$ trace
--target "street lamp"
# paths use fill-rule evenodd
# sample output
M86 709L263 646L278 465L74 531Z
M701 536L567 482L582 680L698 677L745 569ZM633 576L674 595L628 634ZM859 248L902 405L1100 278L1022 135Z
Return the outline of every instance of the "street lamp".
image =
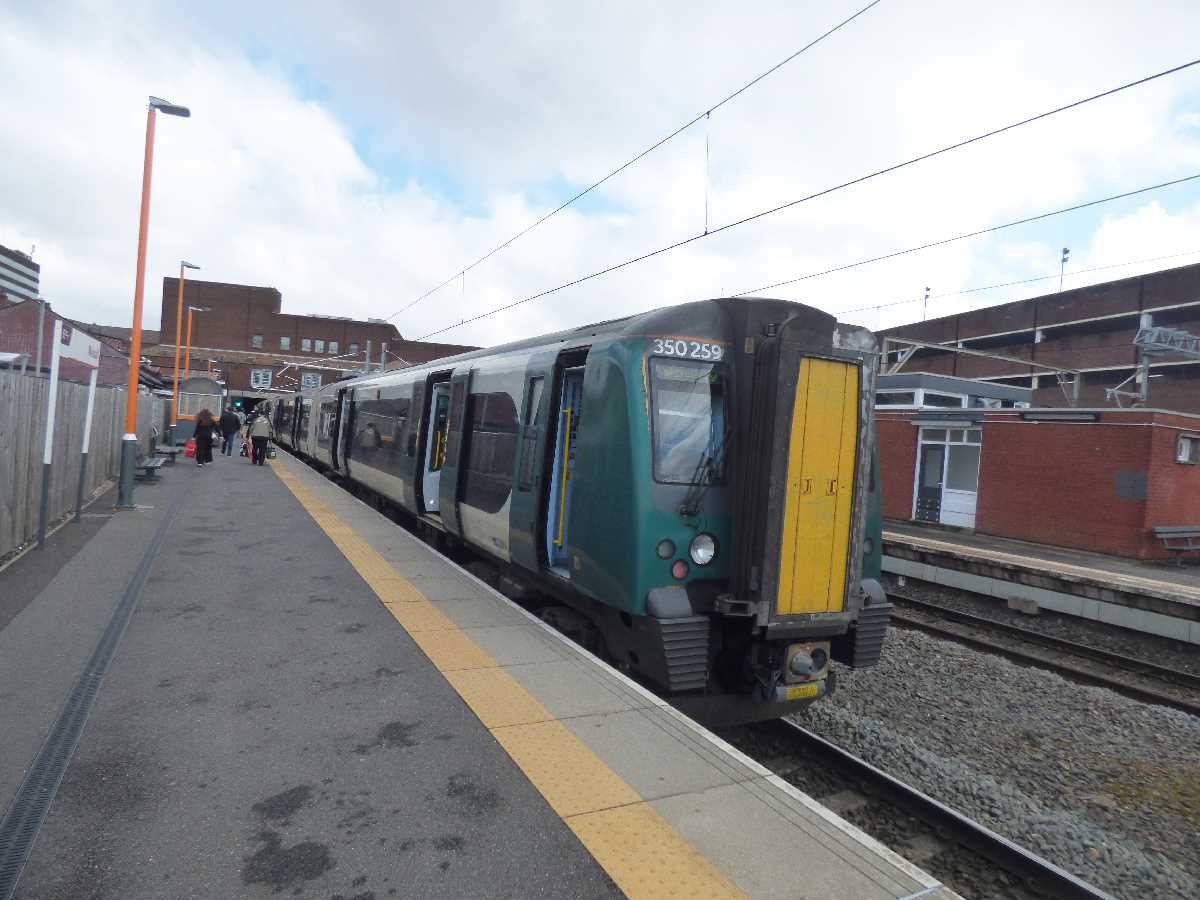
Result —
M181 260L178 287L176 322L176 332L173 387L172 420L168 436L168 444L173 447L175 443L175 431L177 426L178 416L177 412L179 389L179 371L184 290L184 279L185 269L200 270L199 266Z
M129 353L129 371L124 434L122 444L117 508L134 508L133 493L135 478L137 446L137 410L139 379L139 361L141 357L141 333L146 251L147 240L156 112L160 111L167 115L187 118L191 115L188 109L151 96L148 101L141 201L133 315Z
M190 357L192 324L192 316L194 312L204 312L211 311L211 307L198 307L189 305L188 308L184 369L185 373L190 370Z

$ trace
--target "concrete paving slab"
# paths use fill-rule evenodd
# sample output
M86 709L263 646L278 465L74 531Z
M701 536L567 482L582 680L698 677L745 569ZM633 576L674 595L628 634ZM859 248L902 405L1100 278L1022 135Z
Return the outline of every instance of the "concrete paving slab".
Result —
M306 514L272 473L230 460L202 470L179 466L168 481L201 497L170 530L17 892L21 898L158 897L388 896L618 897L615 886L335 548L315 527L301 527ZM120 548L106 547L114 561L138 547L131 535ZM24 613L50 608L48 595L31 603Z
M538 698L540 702L555 718L562 719L628 710L647 706L637 698L616 690L584 663L567 658L559 661L512 666L505 670L527 690Z

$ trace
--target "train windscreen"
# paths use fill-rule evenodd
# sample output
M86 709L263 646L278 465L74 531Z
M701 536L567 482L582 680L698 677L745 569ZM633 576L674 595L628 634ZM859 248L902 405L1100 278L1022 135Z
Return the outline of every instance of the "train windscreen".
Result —
M685 484L720 483L723 479L723 464L721 448L725 431L725 384L720 363L655 358L651 360L652 431L655 480L662 483Z

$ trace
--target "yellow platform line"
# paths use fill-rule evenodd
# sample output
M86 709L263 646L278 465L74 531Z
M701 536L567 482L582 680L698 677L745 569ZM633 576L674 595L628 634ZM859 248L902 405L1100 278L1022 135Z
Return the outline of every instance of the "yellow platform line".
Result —
M626 895L633 898L741 898L746 895L662 817L644 799L486 653L281 463L270 461L273 470L369 586L556 813Z

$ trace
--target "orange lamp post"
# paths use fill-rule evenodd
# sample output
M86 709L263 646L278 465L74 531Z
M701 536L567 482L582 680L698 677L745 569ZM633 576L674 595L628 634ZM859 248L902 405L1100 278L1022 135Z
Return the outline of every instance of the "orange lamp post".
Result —
M168 445L175 446L175 431L178 421L178 410L181 340L184 291L184 281L185 269L199 270L200 267L185 261L181 261L178 285L173 384L172 412L172 419L168 435Z
M135 285L134 305L129 350L129 369L117 507L122 508L134 508L133 493L135 479L137 446L137 409L141 352L141 333L146 251L148 232L156 112L185 118L191 116L188 109L151 96L148 103Z

